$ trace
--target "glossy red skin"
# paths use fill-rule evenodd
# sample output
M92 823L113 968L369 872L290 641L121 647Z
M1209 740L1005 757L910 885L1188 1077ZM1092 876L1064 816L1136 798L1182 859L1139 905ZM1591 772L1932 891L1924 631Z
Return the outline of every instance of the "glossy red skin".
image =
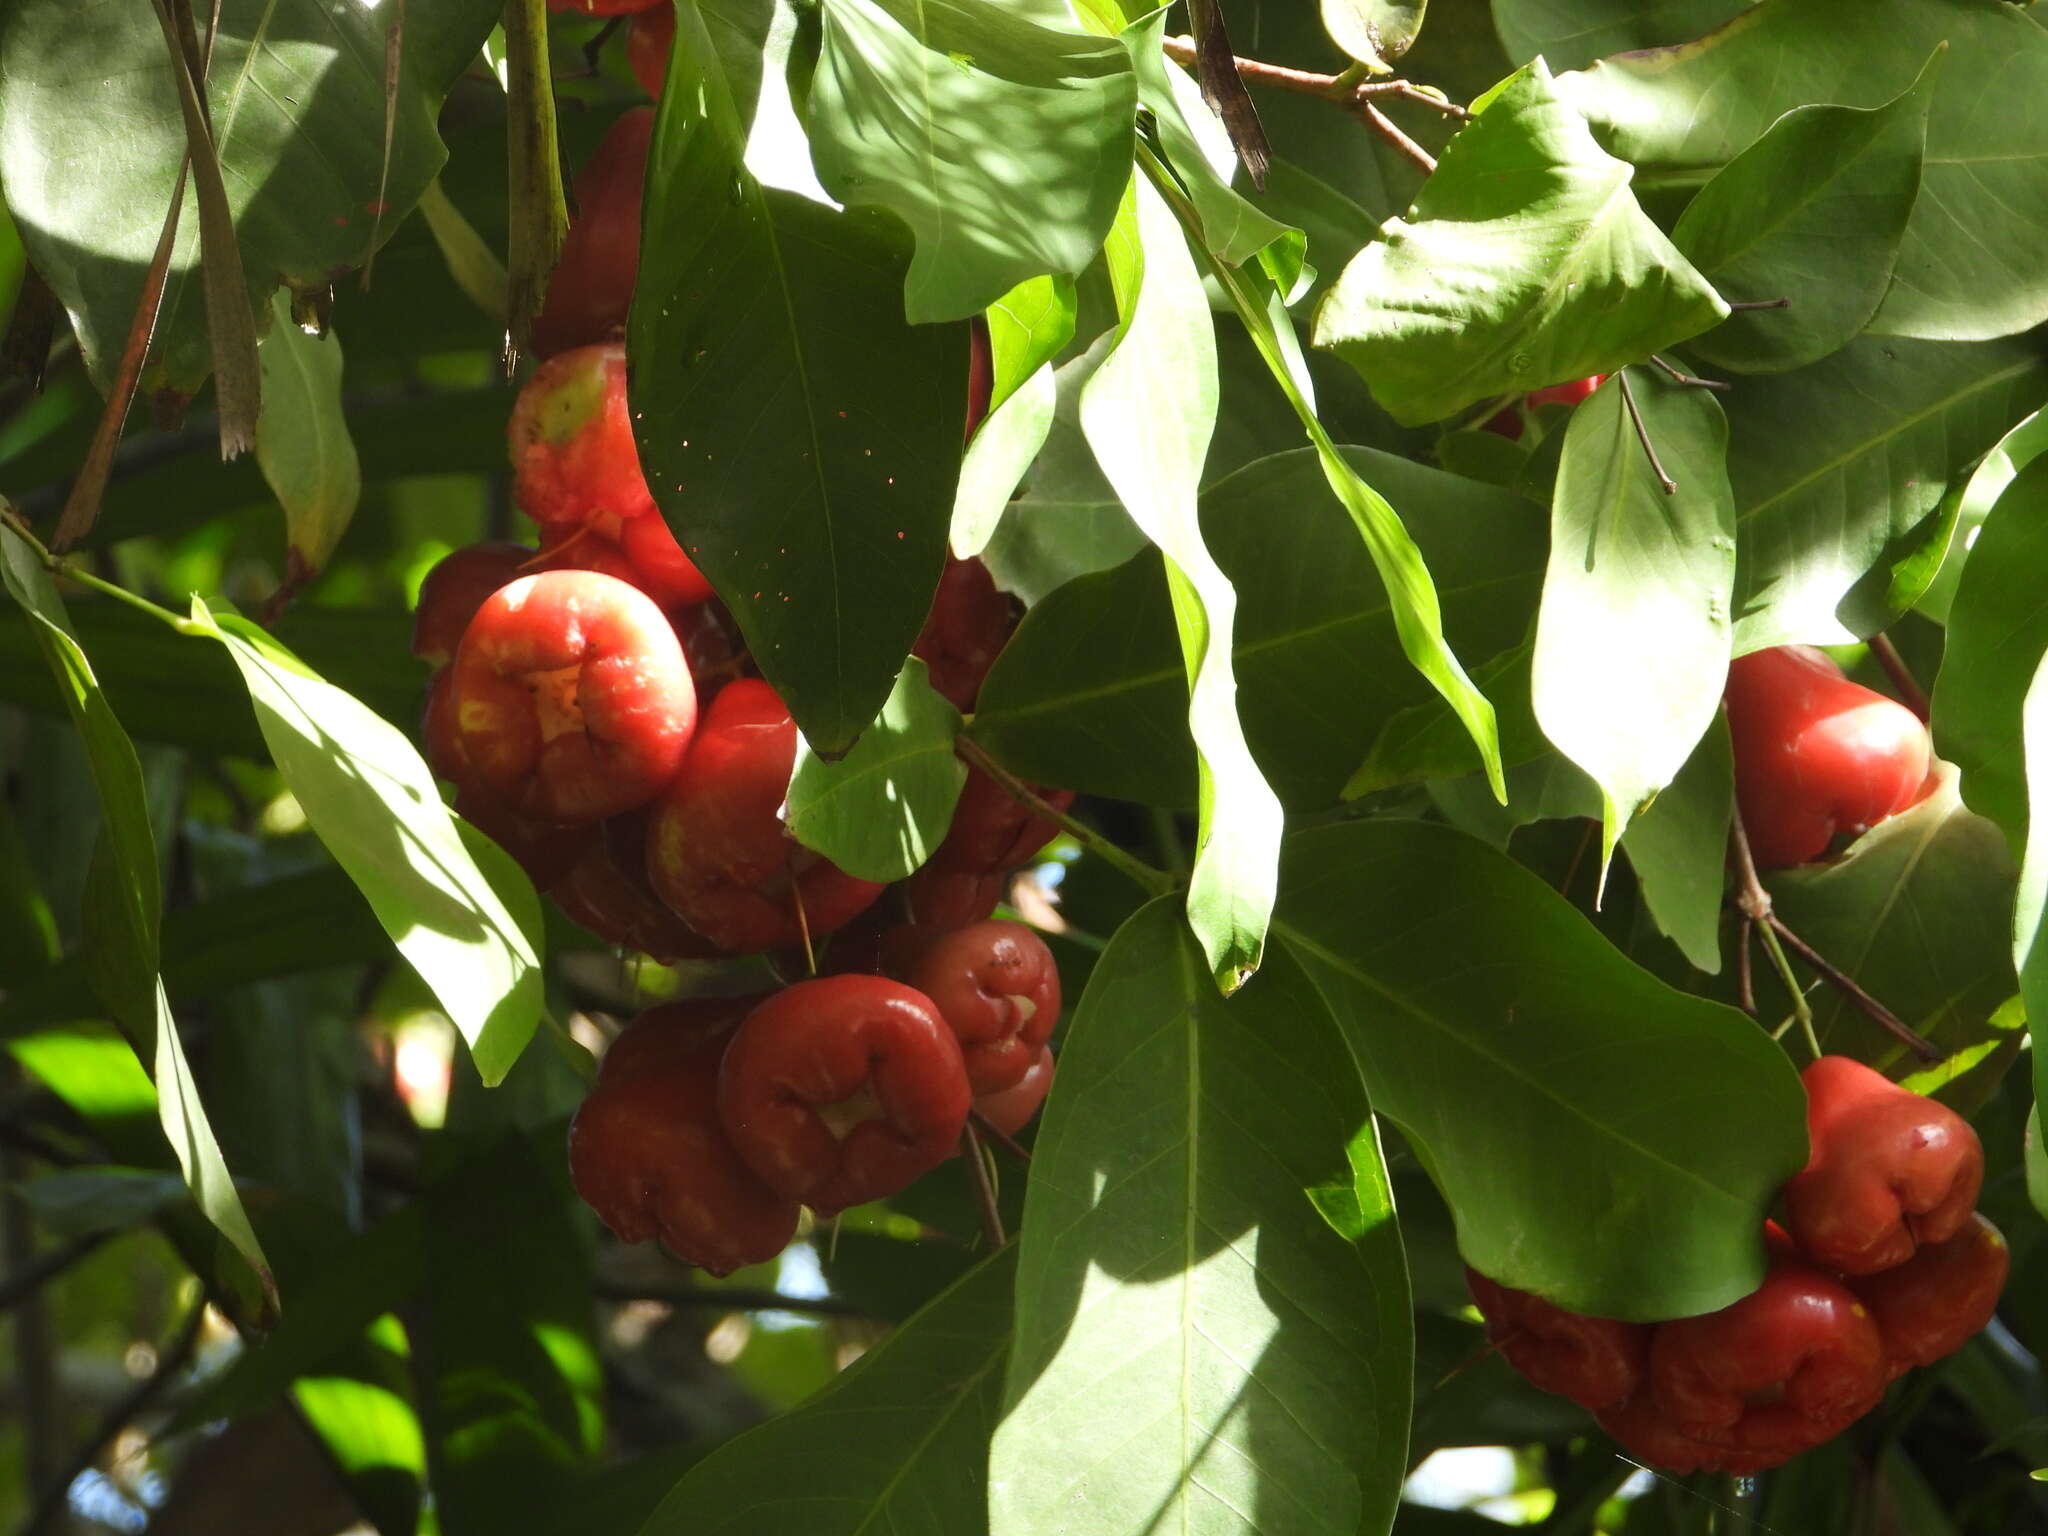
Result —
M420 732L423 757L438 777L459 783L470 775L450 700L452 669L445 667L430 676L422 708Z
M1545 404L1575 405L1591 395L1604 379L1605 375L1595 375L1558 385L1548 386L1529 392L1519 407L1510 407L1497 413L1483 424L1483 429L1514 441L1522 436L1524 412Z
M1679 1473L1719 1470L1738 1475L1748 1475L1781 1465L1837 1434L1806 1421L1759 1424L1737 1442L1711 1443L1690 1437L1675 1429L1647 1398L1639 1397L1595 1415L1599 1423L1635 1458L1645 1465ZM1781 1438L1767 1439L1767 1432L1776 1432Z
M1826 1056L1801 1073L1808 1097L1809 1162L1783 1189L1786 1228L1803 1253L1817 1265L1844 1275L1869 1275L1905 1263L1922 1243L1942 1243L1963 1230L1981 1188L1984 1166L1981 1142L1969 1124L1947 1106L1898 1086L1879 1073L1847 1057Z
M755 1172L775 1190L826 1215L898 1192L952 1153L961 1135L971 1099L958 1045L928 998L908 987L880 977L843 975L800 982L775 995L748 1014L728 1049L719 1077L718 1108L726 1133ZM837 1107L838 1132L821 1112Z
M624 346L617 343L604 343L565 351L542 364L519 392L508 428L508 447L515 476L514 497L521 509L542 525L579 524L610 517L625 520L654 513L654 504L641 472L627 404Z
M970 359L965 437L970 442L988 413L993 391L993 368L992 345L986 321L982 316L974 316L970 328Z
M1511 1366L1539 1389L1568 1398L1595 1412L1619 1405L1639 1389L1646 1374L1651 1330L1646 1326L1569 1312L1535 1295L1500 1285L1467 1267L1467 1284L1487 1324L1487 1335Z
M565 878L583 857L593 838L588 827L566 826L530 820L475 787L460 787L453 808L514 858L538 889L544 890Z
M802 942L805 929L820 939L871 906L884 886L852 877L788 837L779 817L796 751L797 728L772 688L756 679L741 679L727 685L713 701L688 754L650 816L646 869L654 889L673 911L713 944L730 953L753 953Z
M975 1098L973 1110L998 1131L1007 1136L1015 1136L1035 1117L1050 1089L1056 1071L1055 1058L1049 1048L1041 1047L1037 1059L1017 1083L1006 1089Z
M422 581L416 606L412 642L412 654L439 668L451 660L469 621L487 598L523 573L536 551L525 545L503 541L488 541L456 549L436 564Z
M529 563L529 570L578 570L593 571L623 582L659 599L659 595L650 592L642 573L625 554L617 542L589 524L543 524L541 530L541 549Z
M980 686L1015 625L1017 614L1009 596L999 591L981 559L957 560L949 556L934 595L933 605L910 653L925 661L933 688L965 714L974 708Z
M1819 859L1838 834L1855 835L1918 802L1928 785L1933 753L1926 726L1905 706L1848 680L1826 654L1807 646L1782 646L1735 658L1729 671L1725 700L1733 748L1737 798L1752 854L1759 869L1788 867Z
M1880 1273L1853 1278L1848 1283L1872 1313L1884 1344L1891 1375L1939 1360L1954 1352L1992 1318L2009 1273L2011 1252L1998 1228L1981 1214L1973 1213L1960 1231L1946 1241L1924 1244L1909 1261Z
M647 590L666 606L700 603L715 596L713 588L679 544L663 518L658 514L631 519L622 528L620 544L625 556L641 574Z
M1656 1411L1674 1431L1694 1439L1755 1453L1790 1446L1789 1455L1833 1436L1875 1405L1887 1381L1884 1350L1873 1316L1844 1284L1797 1259L1778 1233L1764 1281L1755 1292L1718 1312L1657 1324L1651 1336L1647 1392Z
M536 356L548 357L583 346L615 339L625 327L637 276L645 173L654 121L652 108L634 108L621 115L592 153L574 182L575 213L549 284L543 308L533 323L530 340ZM658 17L673 27L673 10L665 3L634 24L635 33Z
M679 960L720 958L723 953L684 923L655 894L645 875L645 811L605 820L598 829L578 828L587 839L574 863L556 880L545 886L546 894L569 919L612 946L669 964Z
M986 921L939 936L927 945L903 977L909 985L929 997L960 1044L970 1087L977 1098L1013 1087L1034 1067L1059 1018L1061 1002L1060 979L1052 954L1040 937L1022 923Z
M630 1243L657 1237L669 1252L718 1276L774 1257L792 1240L801 1214L796 1202L778 1195L754 1174L726 1137L717 1115L718 1069L732 1031L757 998L693 1000L656 1007L632 1022L604 1055L595 1088L572 1121L568 1138L570 1169L577 1192L617 1236Z
M990 916L1006 895L1009 873L950 869L928 862L901 885L911 925L935 934L968 926Z
M996 781L979 770L970 768L945 839L929 861L940 868L986 874L1013 870L1026 862L1057 834L1057 826L1016 801ZM1052 807L1063 812L1074 800L1072 791L1037 790L1038 795Z
M626 46L628 65L636 79L649 96L660 100L673 48L675 20L672 7L665 3L636 15L631 25Z
M676 775L696 723L696 697L679 642L659 608L645 595L614 578L584 571L554 571L521 578L490 597L470 623L451 669L448 698L465 763L462 781L489 792L522 816L544 821L587 823L647 804Z

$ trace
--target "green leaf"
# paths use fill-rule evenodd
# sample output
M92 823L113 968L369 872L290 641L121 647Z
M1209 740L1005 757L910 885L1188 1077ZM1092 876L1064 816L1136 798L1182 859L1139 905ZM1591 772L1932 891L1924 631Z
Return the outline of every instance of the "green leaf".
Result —
M1729 470L1738 519L1737 655L1788 642L1843 644L1883 628L1895 615L1890 593L1893 566L1915 555L1930 535L1947 533L1935 515L1948 487L2020 417L2048 399L2048 359L2026 341L1940 345L1864 337L1817 363L1788 374L1748 378L1722 402L1730 424Z
M1189 731L1197 750L1199 828L1186 911L1219 986L1229 993L1258 968L1270 916L1283 813L1245 742L1237 711L1231 649L1237 597L1203 540L1196 507L1200 470L1215 423L1217 392L1213 326L1196 269L1176 218L1147 181L1136 185L1138 247L1127 259L1125 282L1137 284L1135 294L1120 294L1125 328L1116 346L1082 389L1081 422L1098 461L1132 518L1161 551L1187 678Z
M1893 284L1872 325L1878 332L1937 340L1985 339L2016 333L2048 320L2048 272L2038 260L2038 211L2048 190L2048 35L2038 18L2022 8L1980 0L1763 0L1730 25L1683 47L1609 59L1559 82L1562 92L1591 120L1610 150L1642 168L1645 184L1691 184L1729 161L1789 110L1818 101L1874 109L1909 87L1936 46L1949 45L1948 87L1937 94L1929 114L1922 188L1897 259Z
M2024 467L2001 492L1971 551L1951 609L1942 663L1934 692L1932 721L1937 752L1963 770L1964 798L1972 809L1998 823L2017 846L2029 836L2028 768L2021 751L2025 707L2040 659L2048 647L2048 596L2039 575L2048 556L2048 458L2042 456Z
M21 1195L42 1228L53 1235L67 1237L118 1232L149 1219L189 1198L184 1179L168 1173L120 1166L80 1166L46 1174L21 1186Z
M1373 739L1367 756L1343 787L1343 798L1352 799L1392 787L1481 772L1477 752L1458 718L1441 699L1431 699L1393 712ZM1533 639L1501 652L1475 669L1475 679L1498 709L1502 762L1512 783L1514 768L1554 752L1535 720L1530 697Z
M1007 1351L1016 1247L1012 1245L987 1259L799 1408L726 1443L687 1473L638 1530L643 1536L852 1536L884 1529L902 1536L972 1536L986 1527L986 1444L1000 1405L1003 1360Z
M1434 697L1430 684L1408 666L1390 603L1352 523L1332 513L1322 464L1313 450L1299 450L1258 461L1208 487L1201 499L1202 537L1238 596L1234 635L1239 712L1254 756L1289 808L1318 809L1332 804L1391 716ZM969 734L1025 778L1161 805L1192 805L1195 767L1184 723L1185 674L1170 635L1170 601L1159 557L1148 551L1109 571L1083 576L1037 602L997 661L984 686ZM1460 652L1486 658L1520 644L1534 612L1547 537L1539 511L1517 496L1369 449L1342 449L1347 469L1385 489L1441 583L1443 627ZM1021 528L1044 516L1054 538L1080 521L1021 505L1014 514ZM1454 718L1447 728L1469 743L1469 732Z
M1942 50L1936 50L1912 87L1875 109L1814 105L1790 111L1717 173L1687 206L1671 234L1674 245L1731 301L1762 302L1788 296L1789 308L1736 313L1692 342L1690 349L1709 364L1740 372L1777 372L1804 365L1837 350L1865 329L1891 285L1895 260L1919 191L1928 114Z
M961 724L958 711L931 688L923 661L911 657L881 713L849 754L832 763L818 757L806 742L800 742L785 806L789 829L798 841L858 878L887 883L905 878L922 865L944 836L967 771L952 749Z
M997 585L1032 606L1072 579L1116 567L1147 547L1147 540L1118 502L1056 502L1024 498L1009 504L982 555Z
M1677 945L1691 965L1710 975L1720 970L1720 932L1725 884L1725 867L1734 790L1733 761L1725 721L1716 718L1670 784L1631 825L1620 846L1637 874L1644 902L1657 929Z
M1035 1151L1018 1257L1016 1342L991 1467L992 1536L1056 1530L1353 1533L1387 1528L1403 1472L1413 1341L1400 1238L1364 1095L1325 1006L1284 950L1228 1002L1209 987L1204 958L1177 923L1170 898L1146 906L1123 927L1099 960L1073 1021ZM1307 1193L1334 1180L1345 1188L1355 1236L1339 1235Z
M1553 501L1550 554L1534 646L1531 703L1547 737L1599 784L1603 806L1602 880L1615 845L1632 820L1679 772L1719 710L1731 645L1730 603L1735 575L1735 518L1725 464L1727 437L1723 412L1707 392L1646 380L1632 394L1643 427L1676 488L1668 495L1637 438L1624 393L1635 381L1627 373L1609 379L1571 414Z
M1997 827L1963 808L1953 769L1943 768L1937 788L1922 803L1863 834L1834 862L1777 872L1766 878L1777 912L1791 929L1947 1054L1960 1054L2009 1034L1991 1017L2017 987L2011 943L2016 881L2015 864ZM1904 1047L1832 989L1824 988L1809 997L1822 1046L1897 1073L1919 1065ZM1790 1002L1759 965L1759 1006L1773 1021L1790 1011Z
M1020 282L1048 273L1078 274L1099 250L1128 180L1137 91L1128 59L1114 42L1036 23L1002 7L961 0L823 0L820 51L810 93L807 125L819 180L840 203L890 209L915 233L918 248L905 281L905 307L912 322L961 319L985 309Z
M256 445L260 467L285 513L290 554L307 574L322 569L355 514L361 488L360 465L343 411L341 343L332 331L321 337L310 336L293 320L289 298L281 292L271 298L271 330L258 351L262 380L262 407Z
M1340 1023L1377 1111L1402 1127L1452 1208L1463 1258L1481 1272L1588 1314L1647 1321L1713 1310L1751 1291L1763 1273L1762 1219L1781 1184L1805 1162L1803 1095L1788 1059L1754 1023L1731 1008L1678 994L1623 958L1583 917L1537 877L1476 841L1438 824L1386 820L1337 825L1291 837L1285 853L1275 946L1299 961Z
M2048 412L2036 410L2008 431L1972 470L1967 481L1951 491L1947 500L1955 505L1954 525L1940 566L1914 607L1937 623L1946 626L1960 577L1983 521L2018 472L2048 447Z
M1379 403L1405 425L1438 420L1479 401L1612 370L1696 335L1727 315L1727 306L1640 209L1630 191L1633 167L1603 152L1576 113L1559 99L1547 69L1539 59L1477 103L1477 117L1450 142L1415 202L1412 219L1389 219L1378 241L1356 255L1317 309L1313 342L1334 350L1365 377Z
M386 11L314 0L225 0L212 46L206 93L253 317L260 322L275 286L317 290L363 262L397 227L446 158L435 120L450 85L475 54L500 9L497 0L454 0L409 10L386 137ZM79 7L68 0L23 0L0 15L0 51L9 63L0 81L0 181L31 261L65 305L94 381L104 390L122 351L186 146L164 38L149 5ZM198 270L198 226L190 188L142 388L193 394L211 367ZM77 174L52 176L49 167L73 162L88 144L92 154Z
M73 633L54 585L29 547L12 529L0 527L0 579L25 611L85 746L103 818L87 881L87 974L140 1054L150 1050L160 1123L201 1211L246 1261L247 1271L229 1270L240 1298L265 1314L276 1309L276 1285L199 1100L158 972L161 881L139 757L107 701Z
M681 542L735 613L753 656L818 751L843 753L879 711L929 608L942 563L964 428L966 327L906 325L899 292L908 264L907 238L894 216L872 209L841 211L759 184L743 163L747 138L725 69L695 5L679 7L676 48L651 150L640 271L628 337L636 434L648 483Z
M1321 0L1322 21L1331 39L1352 58L1380 74L1391 73L1392 62L1399 59L1413 43L1423 24L1427 0Z
M523 876L505 867L497 883L485 877L439 797L430 771L406 737L345 692L319 678L257 628L233 617L218 622L195 594L192 624L224 645L243 677L271 755L316 833L362 892L392 940L423 978L464 1037L487 1084L499 1082L531 1037L543 1002L540 962L529 934L539 929L538 899Z
M1231 183L1238 160L1228 134L1185 71L1166 62L1162 49L1167 10L1161 8L1120 34L1137 74L1141 102L1154 118L1166 160L1174 168L1199 216L1206 246L1217 258L1235 267L1256 257L1264 259L1282 291L1292 297L1304 266L1304 232L1283 223L1233 190Z
M1053 369L1047 364L1029 377L983 420L964 456L950 520L949 544L954 556L964 559L982 554L994 536L1020 484L1043 445L1054 421L1057 391Z
M2048 816L2033 815L2027 829L2014 906L2013 955L2029 1025L2048 1019ZM2044 653L2028 686L2023 705L2024 768L2029 809L2048 801L2048 681L2048 653ZM2048 1104L2048 1052L2037 1048L2032 1053L2035 1112L2031 1127L2027 1173L2029 1191L2037 1207L2048 1216L2048 1160L2041 1143L2041 1105Z
M1744 9L1744 0L1494 0L1491 13L1503 44L1512 60L1521 61L1542 55L1553 70L1577 69L1607 55L1688 42L1709 32Z
M1073 339L1077 315L1077 292L1072 278L1049 274L1020 283L989 306L986 317L990 338L991 360L991 410L999 410L1002 404L1063 352Z

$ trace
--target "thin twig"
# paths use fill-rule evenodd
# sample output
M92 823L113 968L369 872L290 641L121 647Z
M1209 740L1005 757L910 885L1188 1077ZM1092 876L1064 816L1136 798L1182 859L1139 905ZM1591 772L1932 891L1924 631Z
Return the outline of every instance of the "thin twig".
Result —
M1738 929L1737 968L1738 1006L1754 1019L1758 1017L1754 994L1751 947L1753 936L1753 920L1745 914L1740 917Z
M1663 491L1667 496L1675 494L1678 484L1667 475L1657 455L1636 402L1625 369L1618 374L1623 400L1640 444Z
M1883 632L1870 637L1868 644L1872 653L1883 668L1902 702L1924 722L1930 719L1930 701L1895 646Z
M1000 1249L1007 1242L983 1144L971 1118L963 1127L960 1153L969 1166L971 1183L984 1236L992 1249Z
M1730 382L1707 379L1681 370L1660 355L1652 354L1649 361L1667 375L1674 383L1684 387L1704 389L1721 392L1731 391L1734 387Z
M1803 1038L1813 1058L1817 1061L1823 1053L1815 1028L1810 1006L1780 942L1782 928L1775 918L1771 917L1758 924L1757 931L1777 973L1792 999L1793 1015L1800 1027Z
M1075 839L1085 851L1099 857L1153 895L1165 894L1176 887L1172 876L1143 862L1083 823L1055 807L990 756L983 747L964 735L956 739L956 752L966 763L986 774L1018 802L1057 826Z
M153 1372L115 1403L71 1461L69 1468L45 1489L23 1531L23 1536L47 1536L57 1530L68 1505L69 1490L77 1478L92 1467L107 1446L164 1391L188 1362L196 1346L208 1304L203 1299L195 1304L177 1336L163 1351Z
M1944 1059L1945 1053L1909 1026L1881 1002L1787 927L1774 912L1768 919L1768 926L1795 952L1816 970L1860 1011L1890 1034L1924 1062L1931 1063Z
M1426 175L1435 173L1437 162L1431 155L1397 126L1368 99L1360 98L1353 103L1354 113L1375 133L1418 166Z
M1731 312L1737 313L1789 308L1792 304L1791 297L1780 297L1773 300L1730 302L1728 306Z
M1793 1013L1816 1060L1821 1052L1805 993L1784 952L1773 924L1772 898L1760 879L1739 805L1732 808L1730 834L1737 879L1735 898L1738 909L1758 935L1792 1003ZM1782 1033L1783 1024L1773 1038Z
M1031 1159L1031 1153L1008 1134L995 1125L980 1109L970 1110L969 1122L991 1141L1020 1161L1028 1165Z
M204 630L191 621L135 593L103 579L71 557L54 555L23 521L0 500L0 523L26 542L48 572L130 605L184 634L204 634Z

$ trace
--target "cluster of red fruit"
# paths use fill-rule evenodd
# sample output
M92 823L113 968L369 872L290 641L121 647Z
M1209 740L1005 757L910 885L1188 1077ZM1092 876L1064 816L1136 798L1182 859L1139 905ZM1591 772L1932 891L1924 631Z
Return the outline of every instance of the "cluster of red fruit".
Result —
M1772 1467L1835 1436L1876 1405L1892 1380L1955 1351L1991 1318L2010 1263L2003 1236L1974 1207L1984 1171L1980 1141L1962 1117L1846 1057L1822 1057L1805 1071L1810 1160L1782 1191L1783 1224L1765 1223L1769 1268L1758 1290L1719 1312L1650 1325L1579 1315L1467 1271L1491 1341L1529 1382L1582 1404L1635 1458L1679 1472L1710 1469L1746 1474Z
M422 583L413 649L434 666L422 728L428 759L456 788L456 808L505 848L568 916L607 941L666 961L798 950L828 972L766 997L681 1002L644 1014L615 1043L572 1134L572 1169L583 1196L629 1241L657 1234L677 1255L719 1272L774 1256L792 1235L800 1202L824 1214L895 1192L952 1153L972 1112L1007 1136L1032 1118L1048 1087L1060 985L1050 952L1028 928L989 920L1013 872L1049 840L1055 827L979 771L970 772L945 839L924 867L894 889L850 875L789 837L780 815L799 740L789 709L755 670L733 621L657 509L638 465L619 332L631 301L650 112L622 118L578 180L578 212L534 337L544 361L518 396L508 432L516 501L540 528L538 547L489 542L453 552ZM1016 621L1016 608L979 561L948 560L915 647L936 690L965 712Z

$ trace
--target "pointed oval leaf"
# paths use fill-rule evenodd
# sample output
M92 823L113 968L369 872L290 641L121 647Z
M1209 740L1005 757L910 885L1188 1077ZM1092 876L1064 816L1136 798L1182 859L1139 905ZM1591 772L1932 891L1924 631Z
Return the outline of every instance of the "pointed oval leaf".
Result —
M192 623L224 646L242 676L271 755L314 830L364 895L395 945L420 974L463 1035L486 1083L499 1082L533 1034L543 1001L539 958L530 935L539 929L539 905L530 883L504 859L487 879L435 788L432 774L406 736L344 691L318 678L258 629L234 618L218 622L195 594Z
M889 208L917 237L917 249L905 281L905 307L912 322L963 319L984 309L1018 283L1048 273L1078 274L1098 251L1128 180L1137 91L1129 60L1114 41L1038 24L1004 7L953 0L824 0L822 35L807 124L820 182L842 203Z
M399 224L447 157L435 121L448 87L473 58L501 10L498 0L452 0L407 8L387 156L386 35L396 11L320 0L227 0L220 8L207 82L211 119L254 318L264 320L268 295L281 282L314 289L359 266ZM104 387L121 353L186 146L163 35L149 5L79 6L70 0L23 0L0 11L0 181L31 260L69 311L93 378ZM191 395L209 372L209 346L198 277L198 222L187 208L157 324L144 387ZM91 145L89 173L52 174L52 168L72 164Z
M1481 100L1476 118L1450 142L1416 200L1412 218L1395 218L1347 267L1316 310L1314 343L1334 350L1364 376L1376 399L1404 425L1438 420L1479 401L1613 370L1704 331L1729 313L1722 300L1639 208L1630 189L1634 168L1602 151L1577 113L1560 99L1540 58Z
M2040 211L2048 197L2048 30L2025 8L1976 0L1763 0L1729 25L1684 46L1612 58L1560 80L1560 90L1591 119L1608 149L1643 168L1645 186L1668 180L1684 185L1727 163L1789 110L1818 101L1874 109L1910 87L1934 48L1946 43L1951 51L1928 120L1923 185L1896 261L1895 279L1872 325L1877 332L1935 340L1985 339L2017 333L2048 319L2048 268L2038 259Z
M1542 55L1553 70L1578 69L1607 55L1684 43L1707 34L1744 9L1743 0L1494 0L1490 11L1508 57L1519 62Z
M759 184L745 166L747 136L723 62L695 6L684 6L650 156L639 279L628 334L635 430L648 484L678 538L734 612L754 658L818 751L843 753L881 708L930 606L943 556L965 422L966 327L906 325L899 292L908 265L908 240L894 216L870 209L843 211Z
M1731 644L1731 601L1735 570L1735 518L1726 470L1726 422L1711 394L1624 375L1610 378L1571 414L1553 501L1550 555L1536 633L1532 675L1532 705L1547 737L1599 784L1604 805L1602 869L1632 818L1677 775L1719 709ZM1676 490L1667 495L1637 437L1623 391L1630 387L1641 422Z
M1691 342L1689 350L1712 365L1742 372L1777 372L1804 365L1840 348L1866 328L1891 284L1895 259L1919 191L1927 118L1940 58L1937 53L1911 88L1874 110L1816 104L1789 112L1718 172L1689 203L1672 232L1673 242L1731 303L1791 298L1788 308L1737 313Z
M883 1530L902 1536L972 1536L986 1528L986 1446L1000 1406L1003 1362L1008 1349L1016 1248L1013 1244L978 1265L803 1406L724 1444L686 1474L638 1530L641 1536L856 1536Z
M320 338L306 334L292 318L289 299L281 293L272 297L270 331L258 351L262 380L262 409L257 426L257 457L266 480L285 512L290 555L306 575L321 569L352 520L361 491L360 465L344 412L341 393L343 362L340 339L332 330Z
M1281 953L1233 999L1218 998L1169 898L1147 906L1127 922L1098 961L1074 1018L1035 1150L1018 1260L1016 1336L1004 1414L991 1457L991 1536L1083 1529L1122 1532L1161 1529L1341 1536L1387 1527L1404 1470L1412 1343L1405 1263L1361 1085L1325 1007L1299 968ZM1335 1180L1342 1231L1310 1199ZM1345 1149L1363 1126L1356 1166Z
M967 770L952 750L960 725L960 713L931 687L923 661L911 658L883 710L850 753L835 762L819 758L805 742L800 742L787 797L786 816L791 833L803 844L857 878L881 882L902 880L921 866L945 836Z
M1711 1311L1753 1290L1763 1273L1762 1220L1780 1186L1805 1162L1804 1095L1787 1057L1754 1022L1733 1009L1675 992L1626 959L1541 879L1477 841L1439 824L1381 819L1299 833L1287 844L1274 941L1300 962L1337 1018L1378 1111L1396 1122L1417 1148L1454 1214L1462 1256L1483 1273L1591 1315L1651 1320Z

